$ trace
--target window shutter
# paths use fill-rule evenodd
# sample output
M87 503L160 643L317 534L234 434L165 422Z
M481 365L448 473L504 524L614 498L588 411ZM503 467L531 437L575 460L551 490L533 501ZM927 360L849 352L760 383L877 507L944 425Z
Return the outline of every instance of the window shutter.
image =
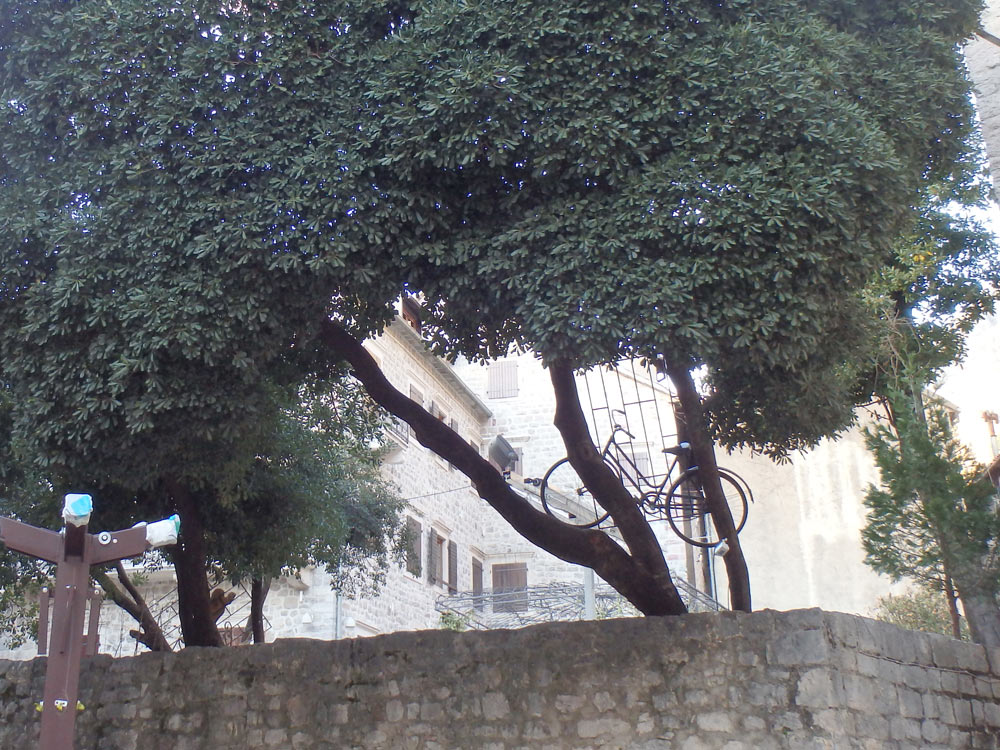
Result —
M518 396L517 361L501 361L490 365L488 369L487 398L506 398Z
M473 556L472 561L472 589L476 610L482 610L484 606L482 599L483 591L483 562Z
M428 560L428 582L432 584L438 582L438 572L440 568L440 545L438 541L438 536L435 530L431 529L429 533Z
M449 421L449 428L457 434L458 432L458 423L456 419L452 418ZM450 462L448 462L448 468L453 471L456 467Z
M511 612L524 611L528 609L527 577L527 563L514 563L512 564L500 564L492 566L493 586L495 600L494 611L501 612Z
M422 392L411 384L409 388L409 398L417 404L423 407L423 396ZM415 435L412 427L407 424L408 434Z
M448 541L448 589L451 594L457 593L458 587L458 554L457 543L453 541Z
M483 565L482 561L474 557L472 559L472 591L475 596L482 595L483 591Z

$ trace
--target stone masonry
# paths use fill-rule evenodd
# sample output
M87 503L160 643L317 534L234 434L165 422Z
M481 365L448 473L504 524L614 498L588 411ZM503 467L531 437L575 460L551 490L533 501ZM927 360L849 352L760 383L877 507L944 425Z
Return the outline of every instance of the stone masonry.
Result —
M422 631L336 641L289 640L261 646L218 650L189 649L177 654L149 654L117 660L101 655L84 663L81 697L86 707L77 724L77 750L225 750L268 748L314 750L395 748L493 750L668 750L765 750L781 748L882 749L1000 748L1000 652L938 636L910 632L852 615L802 609L790 612L700 614L677 617L545 624L514 631L465 632ZM44 659L27 662L0 662L0 748L31 748L39 723L33 705L41 693Z

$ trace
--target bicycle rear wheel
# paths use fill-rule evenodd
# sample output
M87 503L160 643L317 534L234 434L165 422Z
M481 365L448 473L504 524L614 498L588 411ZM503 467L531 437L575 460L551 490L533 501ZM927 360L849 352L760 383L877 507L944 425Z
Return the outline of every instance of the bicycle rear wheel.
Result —
M568 458L563 458L551 467L542 479L540 486L540 496L543 508L550 515L568 524L583 527L596 527L609 517L609 513L600 506L570 463Z
M694 467L685 471L671 485L665 494L665 502L661 508L666 514L668 522L675 533L686 542L692 545L706 548L715 546L719 541L712 523L698 468ZM725 499L730 510L737 533L741 531L746 522L748 507L746 496L739 482L727 473L719 473Z

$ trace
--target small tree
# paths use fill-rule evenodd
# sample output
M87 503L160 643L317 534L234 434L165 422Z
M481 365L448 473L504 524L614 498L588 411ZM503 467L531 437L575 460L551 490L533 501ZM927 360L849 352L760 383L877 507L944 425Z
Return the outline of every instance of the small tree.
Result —
M948 412L932 403L923 415L913 411L909 394L895 394L894 424L875 427L866 438L881 474L882 487L870 487L865 503L869 510L868 523L862 534L867 564L897 580L906 576L945 594L951 589L948 580L953 580L961 598L973 640L989 645L1000 645L1000 519L995 488L984 474L983 467L971 460L967 450L952 437Z
M268 580L284 573L293 574L310 565L322 566L332 574L335 586L346 591L373 591L398 553L402 502L379 472L381 451L377 447L385 421L354 381L338 379L311 383L307 387L274 389L271 395L277 407L259 432L258 452L225 484L198 489L198 513L206 565L233 582L249 581L251 585L251 625L256 642L263 639L262 609ZM139 626L131 635L154 651L171 649L138 588L119 563L108 571L95 570L95 577L108 596L135 619ZM0 622L0 629L23 639L30 616L24 596L46 578L46 569L4 550L0 572L0 598L22 606ZM156 515L166 503L158 493L137 493L111 483L91 489L99 499L94 522L112 528ZM33 480L34 493L19 468L28 462L7 461L0 464L8 479L0 487L9 500L0 501L0 513L35 518L56 505L51 483ZM183 584L178 583L184 642L191 640L192 605ZM177 566L178 557L167 550L165 556ZM185 607L189 625L184 628ZM177 577L185 581L183 569Z
M968 628L964 622L959 623L958 633L954 628L950 608L947 601L940 590L921 586L910 592L879 598L871 616L876 619L894 624L907 629L953 636L968 641Z

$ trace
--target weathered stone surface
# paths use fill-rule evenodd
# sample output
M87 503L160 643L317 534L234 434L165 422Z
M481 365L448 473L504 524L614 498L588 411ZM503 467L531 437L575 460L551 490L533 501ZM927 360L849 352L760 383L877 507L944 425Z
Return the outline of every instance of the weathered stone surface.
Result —
M978 748L1000 749L1000 678L994 656L977 647L845 615L810 611L794 613L733 614L542 625L517 631L476 633L426 631L335 642L296 640L263 646L218 650L194 649L178 654L87 660L81 678L81 697L87 708L78 719L77 747L83 750L384 750L487 750L789 750L803 748L838 750ZM32 704L41 693L44 660L0 663L0 748L33 747L39 724Z

